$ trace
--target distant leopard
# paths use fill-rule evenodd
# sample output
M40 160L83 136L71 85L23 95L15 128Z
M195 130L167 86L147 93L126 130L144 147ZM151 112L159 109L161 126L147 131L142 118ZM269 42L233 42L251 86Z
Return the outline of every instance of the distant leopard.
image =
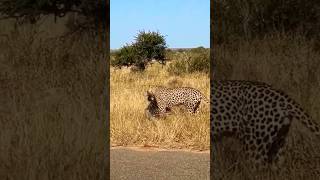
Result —
M190 114L191 113L195 113L199 112L197 111L202 100L207 103L209 103L209 101L199 90L189 87L183 87L171 88L161 87L159 86L153 89L149 89L146 93L147 98L150 103L146 110L147 111L156 116L162 116L171 111L171 107L179 105L184 105Z
M297 119L320 138L320 130L319 125L308 116L297 103L281 91L273 88L269 85L261 82L255 82L230 80L228 81L213 81L211 84L211 104L210 113L211 135L212 145L223 136L230 135L236 137L242 141L245 153L249 159L253 161L255 166L265 165L282 160L281 156L286 137L293 119Z

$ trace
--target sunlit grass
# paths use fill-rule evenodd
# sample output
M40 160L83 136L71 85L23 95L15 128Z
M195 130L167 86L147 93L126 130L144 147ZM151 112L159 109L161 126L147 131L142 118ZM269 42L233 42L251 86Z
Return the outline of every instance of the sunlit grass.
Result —
M110 83L111 84L110 105L111 144L114 146L119 145L123 146L142 145L152 145L167 148L184 148L204 150L208 150L210 140L209 129L209 104L203 103L200 107L200 113L196 115L185 114L184 108L175 108L173 114L164 119L153 121L148 120L144 113L148 103L144 95L146 91L149 87L158 85L170 87L184 86L193 87L199 90L209 98L209 78L207 74L199 73L189 74L181 77L175 76L169 76L166 70L167 67L159 64L154 64L148 67L146 71L141 73L137 72L131 72L129 68L116 69L112 68Z

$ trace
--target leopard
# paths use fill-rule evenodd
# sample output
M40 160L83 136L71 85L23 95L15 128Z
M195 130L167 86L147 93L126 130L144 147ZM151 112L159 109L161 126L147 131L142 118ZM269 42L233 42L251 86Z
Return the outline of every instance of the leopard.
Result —
M199 112L199 107L201 102L209 103L209 99L208 99L198 90L194 88L190 87L180 87L170 88L162 86L157 86L146 91L146 96L148 101L150 102L147 108L145 109L146 113L154 117L164 117L168 115L172 111L172 107L182 105L186 108L189 114L195 114Z
M315 121L303 110L299 104L290 97L283 91L275 88L265 82L237 80L212 80L210 87L211 94L210 101L211 105L210 110L210 137L213 150L217 148L216 143L220 141L224 137L233 137L239 140L245 156L252 164L254 170L262 169L270 165L276 169L284 163L284 147L289 130L293 120L297 120L318 137L320 137L320 131L319 124Z

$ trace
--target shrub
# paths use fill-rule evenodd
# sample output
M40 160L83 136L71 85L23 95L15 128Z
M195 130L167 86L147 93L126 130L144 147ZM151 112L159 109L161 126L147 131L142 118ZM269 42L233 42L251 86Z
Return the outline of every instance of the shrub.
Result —
M169 64L169 66L167 70L170 73L168 74L177 75L181 75L187 73L188 65L187 66L187 61L183 60L177 61L179 60L172 62L174 63Z
M114 66L120 67L123 66L129 66L134 65L137 57L136 49L131 45L124 45L120 50L116 52L111 60L111 65Z
M139 33L135 39L136 42L135 42L130 45L126 45L121 48L116 54L114 58L111 62L111 65L119 67L124 66L134 66L140 70L144 70L148 62L149 62L154 59L160 62L160 63L164 63L165 59L165 54L166 44L164 36L162 35L158 32L149 32L141 31Z
M170 74L179 75L181 75L187 73L202 72L209 73L210 67L210 62L209 49L206 49L202 47L192 49L188 51L183 53L179 52L176 53L176 57L177 59L170 64L169 65L168 69L167 69Z
M193 73L194 72L202 72L209 73L210 61L209 52L205 52L203 53L199 53L192 55L190 60L189 67L189 72Z

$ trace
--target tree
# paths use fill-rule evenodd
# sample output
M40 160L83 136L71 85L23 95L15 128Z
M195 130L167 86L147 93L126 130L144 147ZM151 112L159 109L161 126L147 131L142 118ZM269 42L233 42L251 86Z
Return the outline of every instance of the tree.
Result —
M120 67L123 66L130 66L134 65L135 66L140 70L144 70L148 62L152 61L150 60L155 60L159 62L164 64L166 59L165 58L165 51L167 47L165 39L163 35L162 35L158 32L150 32L140 31L136 37L135 38L135 42L130 45L126 45L121 48L116 54L114 59L111 65Z
M165 63L165 49L167 48L165 39L163 35L162 35L158 32L150 32L140 31L136 37L135 40L136 40L135 45L138 51L138 54L141 55L142 61L150 62L153 58L161 63Z

